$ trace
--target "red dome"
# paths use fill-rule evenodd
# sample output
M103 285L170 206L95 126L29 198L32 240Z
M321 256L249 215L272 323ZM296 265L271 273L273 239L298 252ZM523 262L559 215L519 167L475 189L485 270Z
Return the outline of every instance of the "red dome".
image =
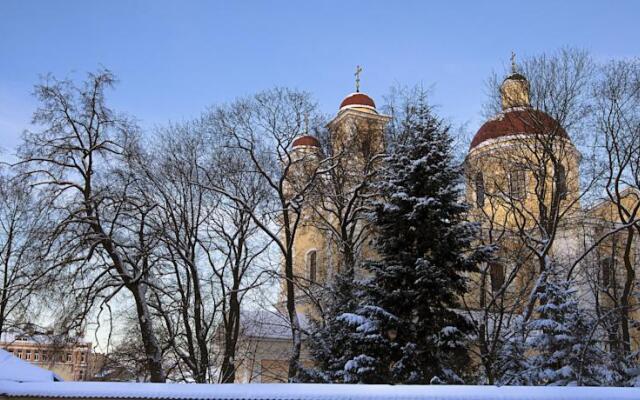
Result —
M487 140L519 134L527 134L546 133L553 134L568 139L568 136L566 132L557 121L547 114L541 111L530 109L522 109L508 111L491 120L487 121L478 131L471 142L470 150Z
M304 146L319 147L320 147L320 143L318 139L313 136L309 135L304 136L297 137L294 141L293 140L292 147Z
M375 104L373 100L367 95L363 93L354 93L349 95L344 99L340 105L340 109L341 109L347 106L365 106L375 108Z

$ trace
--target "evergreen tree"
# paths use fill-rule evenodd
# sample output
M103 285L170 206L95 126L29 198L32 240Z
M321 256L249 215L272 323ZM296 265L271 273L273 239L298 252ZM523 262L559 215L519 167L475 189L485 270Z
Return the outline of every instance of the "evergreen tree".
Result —
M528 356L528 370L524 372L531 384L540 385L598 385L614 378L604 362L606 358L594 339L594 323L579 306L574 287L571 281L560 280L551 270L544 279L544 287L537 295L536 317L528 323L529 336L526 344Z
M313 367L304 369L299 377L299 381L308 382L337 383L344 382L344 364L356 355L352 353L354 347L350 346L351 326L341 316L355 311L358 305L357 300L359 287L358 282L353 279L351 274L338 274L328 287L323 304L323 318L310 318L311 324L307 344L311 356L315 362Z
M528 374L530 367L525 353L526 351L525 340L526 334L525 330L526 324L523 323L522 318L518 316L514 320L512 328L503 342L499 352L496 368L497 385L531 385Z
M461 203L461 169L454 164L448 126L434 116L422 96L403 123L403 130L398 142L386 160L386 172L380 187L383 200L375 205L374 221L378 229L376 243L381 259L365 266L370 276L364 287L356 312L343 314L336 319L351 326L349 359L343 366L344 381L366 383L416 383L462 382L462 373L468 364L466 337L471 328L469 321L457 311L459 298L466 292L465 272L474 270L477 263L486 258L488 250L471 248L478 226L465 221L466 206Z

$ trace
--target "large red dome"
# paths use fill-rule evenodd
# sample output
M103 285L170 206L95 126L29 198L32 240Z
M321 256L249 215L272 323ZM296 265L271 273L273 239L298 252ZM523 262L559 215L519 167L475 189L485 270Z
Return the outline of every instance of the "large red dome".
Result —
M358 92L349 95L344 99L340 105L340 109L349 106L355 106L353 107L361 106L370 107L375 109L375 104L373 100L367 95L363 93Z
M478 131L471 142L470 150L487 140L520 134L533 134L542 133L553 134L568 139L567 133L556 120L544 112L532 109L519 109L517 110L508 110L495 118L486 122Z

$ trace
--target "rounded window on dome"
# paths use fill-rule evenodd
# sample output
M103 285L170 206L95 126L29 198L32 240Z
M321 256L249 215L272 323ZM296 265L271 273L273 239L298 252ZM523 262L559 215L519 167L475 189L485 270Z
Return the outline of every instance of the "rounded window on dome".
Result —
M526 178L525 171L521 169L517 169L509 172L509 180L510 198L513 200L523 200L526 196Z
M307 253L307 262L308 278L311 283L316 283L317 281L317 252L316 250L312 250Z
M479 207L483 207L484 205L485 197L485 193L484 178L482 172L477 172L474 179L475 180L475 184L476 206Z
M503 264L497 262L493 262L489 264L490 280L492 291L496 292L500 290L504 284L505 280L505 272Z
M565 199L568 191L567 184L567 180L566 171L563 165L558 163L556 170L556 188L559 199Z

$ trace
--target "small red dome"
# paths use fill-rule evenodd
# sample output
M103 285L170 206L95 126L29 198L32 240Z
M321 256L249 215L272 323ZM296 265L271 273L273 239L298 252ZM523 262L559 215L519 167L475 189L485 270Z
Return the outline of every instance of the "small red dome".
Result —
M367 94L357 92L349 95L344 99L340 105L340 109L341 109L347 106L362 106L371 107L375 109L375 104L373 100Z
M294 141L293 140L292 147L304 146L319 147L320 147L320 143L318 139L316 137L309 135L304 136L297 137Z
M544 112L532 109L519 109L505 112L493 119L488 121L478 130L471 143L470 150L487 140L520 134L529 134L546 133L553 134L567 139L569 138L566 132L556 120Z

